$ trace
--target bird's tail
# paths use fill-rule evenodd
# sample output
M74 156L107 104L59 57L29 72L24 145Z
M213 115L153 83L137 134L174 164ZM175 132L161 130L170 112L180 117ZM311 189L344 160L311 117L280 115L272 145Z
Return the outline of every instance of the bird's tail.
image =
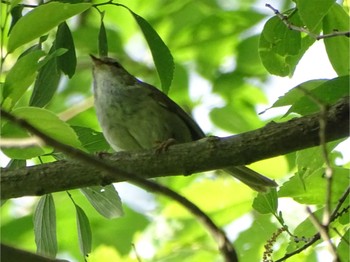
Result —
M269 188L273 187L277 187L278 185L275 181L268 178L244 166L236 166L234 167L229 167L224 169L224 172L225 171L250 187L255 190L259 192L264 192L268 191Z

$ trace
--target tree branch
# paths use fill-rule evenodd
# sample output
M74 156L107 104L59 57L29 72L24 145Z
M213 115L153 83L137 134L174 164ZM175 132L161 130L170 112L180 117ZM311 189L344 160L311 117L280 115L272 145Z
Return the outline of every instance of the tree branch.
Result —
M103 155L102 160L112 164L119 169L129 173L140 174L145 178L178 175L183 174L187 175L197 172L219 169L232 165L243 165L276 156L319 145L319 122L320 114L316 113L308 116L297 118L281 123L269 123L265 127L239 135L222 138L210 137L190 143L173 145L165 152L157 153L152 150L133 152L121 152ZM0 182L1 192L1 199L6 199L31 195L38 195L94 185L103 185L127 180L117 174L113 175L107 174L97 168L93 168L73 160L60 161L12 170L6 168L1 170L1 178ZM349 136L349 97L345 97L329 108L325 117L326 124L325 137L327 142L343 138Z
M172 199L184 207L202 223L207 229L209 231L216 242L225 262L237 262L238 260L237 253L223 230L222 230L214 223L212 219L197 206L186 198L179 194L173 190L154 181L145 179L137 174L122 170L118 167L113 166L111 163L104 162L100 159L78 149L62 143L54 139L31 124L24 119L15 116L0 108L1 115L10 121L25 129L34 135L38 136L47 144L62 152L68 156L91 168L95 168L101 170L100 179L102 181L108 181L109 185L111 182L108 177L114 177L116 173L121 178L126 179L135 184L143 188L168 197Z
M288 17L280 13L277 9L273 7L269 4L265 4L266 7L270 8L281 21L286 25L288 29L305 33L311 37L317 40L334 37L341 36L350 37L350 31L339 32L339 31L334 30L334 32L327 34L319 35L315 34L310 31L305 27L301 27L294 25L289 21L288 22Z

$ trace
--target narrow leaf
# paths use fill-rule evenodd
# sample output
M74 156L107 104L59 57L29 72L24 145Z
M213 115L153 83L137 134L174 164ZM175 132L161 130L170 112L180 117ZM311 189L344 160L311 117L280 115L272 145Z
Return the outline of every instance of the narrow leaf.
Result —
M100 57L107 56L108 56L108 45L106 31L103 20L101 20L101 23L99 31L98 40L98 44L99 53Z
M162 89L164 93L168 93L173 77L174 69L174 65L173 58L168 48L160 37L157 33L147 21L143 18L135 13L127 7L123 5L122 6L129 10L138 24L145 37L146 40L150 48L159 77L162 85Z
M123 212L121 200L118 194L113 185L109 185L104 187L100 186L96 186L92 187L82 188L81 191L89 201L96 210L103 216L110 219L119 217L123 216Z
M92 235L90 225L88 218L83 210L79 206L75 204L76 212L77 225L79 242L80 250L83 255L86 256L91 252Z
M56 225L56 218L55 207L52 195L50 194L41 197L34 213L34 226L35 240L37 247L37 253L46 256L53 258L56 256L57 250Z
M71 4L67 3L53 2L53 1L46 4L41 5L29 12L18 21L13 28L8 41L8 52L10 53L20 46L30 41L35 39L48 32L59 24L67 19L84 11L91 7L90 3Z

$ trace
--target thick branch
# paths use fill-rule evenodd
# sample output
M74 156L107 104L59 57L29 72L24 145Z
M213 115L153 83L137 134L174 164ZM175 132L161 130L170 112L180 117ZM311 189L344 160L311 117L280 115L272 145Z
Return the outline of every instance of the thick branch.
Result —
M224 138L209 137L199 141L171 146L166 152L157 153L152 150L137 152L122 152L102 156L106 161L110 161L119 169L132 173L141 174L146 178L186 174L223 168L232 165L243 165L260 160L319 145L319 114L314 114L309 116L298 118L282 123L271 123L262 128L238 135ZM2 169L0 185L1 189L1 198L6 199L30 195L38 195L71 189L122 181L121 177L102 174L100 170L85 166L75 161L65 160L31 167L21 168L14 170ZM326 121L326 138L327 142L335 140L349 136L349 97L342 99L328 110Z

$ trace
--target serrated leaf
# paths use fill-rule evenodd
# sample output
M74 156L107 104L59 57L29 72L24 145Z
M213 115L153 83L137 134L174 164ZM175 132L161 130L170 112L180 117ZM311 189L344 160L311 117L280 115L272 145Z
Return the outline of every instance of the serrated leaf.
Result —
M268 213L274 214L277 212L278 204L278 200L277 193L276 189L272 189L267 193L259 193L255 199L254 200L253 205L252 205L255 210L262 214L270 214Z
M76 204L74 204L76 209L76 215L77 223L78 235L80 250L83 255L86 256L91 252L92 239L92 235L90 225L88 218L83 210Z
M46 256L53 258L56 256L57 250L56 225L56 214L55 207L52 195L48 194L40 198L39 202L35 210L33 218L34 218L34 226L35 240L37 247L37 253Z
M340 261L350 261L349 242L350 244L350 230L348 229L344 235L343 235L341 240L337 247L337 254L339 254Z
M42 50L35 50L23 56L19 59L11 69L7 75L3 88L3 98L2 105L5 109L10 110L21 97L34 80L36 71L39 67L38 59L45 54Z
M322 205L325 203L326 189L326 185L327 181L324 177L324 168L319 168L318 170L314 171L303 176L294 175L290 180L284 183L279 192L279 197L292 197L296 201L303 204L309 204ZM336 167L338 168L333 168L334 174L333 173L332 190L332 201L336 202L343 193L350 183L350 179L349 170L342 168Z
M89 187L80 189L81 191L89 201L96 210L103 216L110 219L119 217L123 216L123 212L121 200L116 190L113 185L108 185L104 187L100 186Z
M66 22L64 22L59 25L57 30L55 44L54 43L55 49L59 49L62 48L67 49L67 52L62 55L57 57L57 65L60 70L70 78L74 75L76 68L77 61L76 56L74 41L70 30Z
M28 13L20 19L18 21L13 28L8 41L8 52L10 53L20 46L45 34L65 20L86 10L91 7L91 3L84 3L74 4L55 2L49 2L49 3L40 5Z
M349 96L349 87L350 83L348 74L347 76L343 76L332 79L327 81L310 91L310 94L305 94L296 102L292 106L288 111L286 115L292 112L298 113L302 115L306 115L320 111L320 106L311 99L310 96L313 96L325 105L330 105L335 103L339 99L345 96Z
M80 141L82 145L87 151L91 153L107 151L110 147L110 146L104 137L104 136L102 132L98 132L92 129L84 127L78 126L74 126L72 127L78 136Z
M302 83L299 85L289 90L287 93L280 97L278 99L272 106L273 107L271 108L291 105L297 101L306 94L301 89L305 90L310 91L314 89L329 80L325 79L315 79L317 80L312 80Z
M350 65L349 61L350 53L350 38L343 36L337 36L324 39L324 42L326 49L328 57L334 69L338 75L348 75L350 71ZM342 7L338 4L334 4L328 13L325 17L323 21L323 30L324 34L329 34L335 31L350 31L349 16Z
M174 69L174 65L173 58L168 48L158 34L146 20L132 11L132 10L122 4L124 8L128 9L138 24L150 48L154 61L161 83L163 92L168 93L173 77Z

